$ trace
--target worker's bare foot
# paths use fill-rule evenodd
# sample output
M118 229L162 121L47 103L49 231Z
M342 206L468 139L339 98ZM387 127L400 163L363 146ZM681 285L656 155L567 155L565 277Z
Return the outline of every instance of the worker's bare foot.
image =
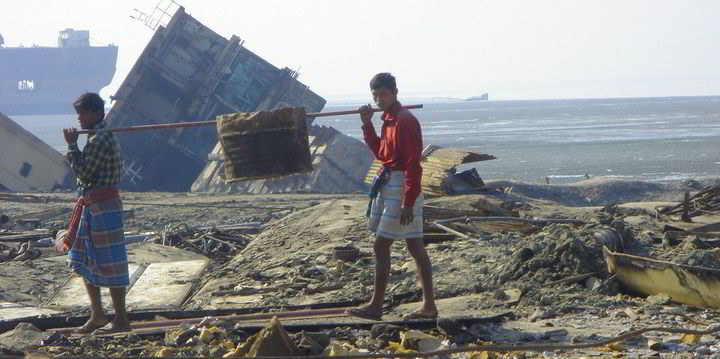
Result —
M110 322L104 318L93 318L91 317L84 325L76 329L74 333L81 334L89 334L100 328L105 326Z
M423 306L404 316L402 320L407 320L430 319L436 319L438 316L438 312L437 308L433 306L429 307Z
M382 317L382 307L378 308L370 304L366 304L358 307L346 309L345 313L349 315L365 319L380 321Z
M113 320L109 325L99 328L92 333L94 334L101 335L105 334L109 334L129 332L132 330L129 321L125 320L117 321Z

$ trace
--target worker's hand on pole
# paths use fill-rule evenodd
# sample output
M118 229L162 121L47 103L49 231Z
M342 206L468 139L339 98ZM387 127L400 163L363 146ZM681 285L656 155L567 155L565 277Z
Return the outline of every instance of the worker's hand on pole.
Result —
M360 115L363 125L372 125L371 120L373 116L374 113L370 104L368 104L363 106L359 107Z
M75 143L77 142L79 135L77 128L66 128L62 130L64 131L63 132L66 143L70 144Z

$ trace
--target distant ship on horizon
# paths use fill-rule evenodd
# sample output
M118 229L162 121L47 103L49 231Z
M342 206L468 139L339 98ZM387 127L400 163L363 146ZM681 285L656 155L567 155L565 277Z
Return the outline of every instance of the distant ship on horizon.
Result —
M489 93L485 93L479 96L474 96L466 98L465 101L488 101L489 97Z
M73 114L72 102L83 92L98 92L110 83L115 73L118 49L116 45L91 46L89 42L89 30L80 30L66 29L59 32L57 47L46 47L33 45L32 47L4 47L4 39L0 34L0 112L9 115Z

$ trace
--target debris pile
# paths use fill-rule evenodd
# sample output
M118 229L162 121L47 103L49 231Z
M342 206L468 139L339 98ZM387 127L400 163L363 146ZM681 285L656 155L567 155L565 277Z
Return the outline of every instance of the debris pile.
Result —
M159 237L155 239L155 243L181 248L189 251L218 259L228 259L242 251L253 239L248 233L256 232L260 226L260 223L250 223L248 224L235 225L220 227L206 228L191 228L184 224L169 225L164 229Z
M688 205L689 216L693 217L704 214L712 213L716 214L720 213L720 185L710 186L704 188L694 195L689 198ZM661 212L666 215L680 215L685 209L685 200L677 205L663 209Z

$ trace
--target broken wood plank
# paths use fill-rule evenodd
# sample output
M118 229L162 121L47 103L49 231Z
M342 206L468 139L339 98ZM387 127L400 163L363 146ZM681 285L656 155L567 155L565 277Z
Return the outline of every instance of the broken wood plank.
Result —
M716 222L691 229L691 231L696 232L707 232L720 231L720 222Z
M559 284L570 283L576 283L586 279L587 278L600 274L597 272L589 272L591 273L587 273L574 276L562 279L549 282L545 283L545 286L550 286Z
M42 222L56 217L70 213L73 210L68 206L56 206L49 209L38 211L31 212L20 215L14 218L15 221L21 220L34 219Z
M506 217L508 216L498 217L489 216L485 217L461 217L435 221L436 223L443 224L462 221L469 222L495 222L493 221L516 222L537 225L543 225L551 223L566 224L585 224L585 221L574 219L530 219L515 217Z
M0 235L0 243L14 243L31 241L35 241L43 239L52 237L50 231L33 231L29 232L24 232L16 234L4 235Z
M449 233L465 239L471 239L471 237L465 234L448 227L442 224L439 223L435 222L431 222L430 225L443 230Z

